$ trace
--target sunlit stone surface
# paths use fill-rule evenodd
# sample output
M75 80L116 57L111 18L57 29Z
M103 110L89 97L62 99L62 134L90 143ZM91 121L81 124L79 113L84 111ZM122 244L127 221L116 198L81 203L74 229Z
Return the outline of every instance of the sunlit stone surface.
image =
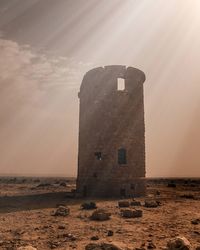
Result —
M132 197L144 195L145 191L145 185L144 181L145 173L145 139L144 114L143 91L143 84L145 80L145 74L136 68L117 65L94 68L84 76L79 93L80 103L79 138L78 170L77 189L77 193L81 196L104 197Z

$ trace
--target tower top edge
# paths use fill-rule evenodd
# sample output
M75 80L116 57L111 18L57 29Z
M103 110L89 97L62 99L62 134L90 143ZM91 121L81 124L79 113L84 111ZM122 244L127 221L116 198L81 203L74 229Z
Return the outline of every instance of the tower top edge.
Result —
M102 73L114 73L119 78L126 78L127 75L131 75L132 73L136 73L142 75L143 75L144 82L146 79L145 73L141 70L137 68L131 66L119 65L105 65L107 66L102 66L94 68L85 73L84 78L86 77L90 77L90 75L92 75Z

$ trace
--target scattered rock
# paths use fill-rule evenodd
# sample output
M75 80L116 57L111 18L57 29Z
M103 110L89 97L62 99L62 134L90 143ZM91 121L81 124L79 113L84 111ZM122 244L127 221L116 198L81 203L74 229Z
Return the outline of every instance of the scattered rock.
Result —
M78 238L74 235L69 233L68 235L67 233L67 237L72 241L74 241Z
M174 239L170 240L167 244L167 250L191 250L191 245L189 241L184 237L177 237Z
M48 243L50 248L53 249L54 249L58 247L60 246L58 245L62 244L58 241L49 241Z
M107 213L104 209L97 209L97 210L93 212L90 218L93 220L100 221L102 221L109 220L111 215L108 211Z
M25 232L25 231L21 229L17 229L12 231L15 236L20 236L24 234Z
M172 182L170 183L168 183L167 187L169 187L176 188L176 184Z
M141 202L139 201L134 200L132 201L131 201L130 205L133 206L141 206Z
M121 216L127 218L133 218L142 217L143 212L141 211L143 210L137 210L127 209L123 209L125 210L121 210Z
M122 249L115 245L110 243L88 243L90 244L86 245L85 250L122 250Z
M123 234L124 232L124 230L119 229L115 231L117 232L115 233L119 234Z
M198 218L199 219L195 219L190 222L195 225L196 225L200 224L200 219Z
M59 206L56 211L51 214L54 216L68 216L70 212L70 209L67 207L63 206Z
M50 225L45 225L41 228L46 229L53 227Z
M36 186L36 187L40 188L41 187L49 187L53 185L50 183L41 183Z
M77 219L78 218L82 220L87 220L88 216L87 214L83 214L81 213L77 215Z
M107 233L107 237L108 235L109 237L114 235L114 232L111 230L110 229Z
M65 182L61 182L59 185L63 187L67 187L67 184Z
M156 247L154 243L153 242L149 242L147 246L147 249L156 249Z
M92 236L90 239L95 241L100 239L99 238L98 236L97 236Z
M192 194L188 194L190 193L186 194L180 195L181 198L190 199L195 199L194 195Z
M130 202L125 200L121 200L123 201L118 201L118 206L121 207L129 207L130 206Z
M156 200L145 200L145 207L152 208L158 207L159 204L158 203Z
M59 229L63 230L64 228L65 230L65 226L63 225L59 225L58 228Z
M37 249L31 246L22 246L18 248L16 249L18 250L37 250Z
M63 203L57 203L56 205L56 209L57 208L61 206L64 206L65 208L65 204Z
M90 202L84 202L81 206L81 208L87 210L96 209L97 207L95 202L88 201Z
M66 233L62 234L62 237L67 238L66 240L74 241L77 240L77 237L74 235L70 233Z
M160 195L161 194L160 191L156 190L156 195Z

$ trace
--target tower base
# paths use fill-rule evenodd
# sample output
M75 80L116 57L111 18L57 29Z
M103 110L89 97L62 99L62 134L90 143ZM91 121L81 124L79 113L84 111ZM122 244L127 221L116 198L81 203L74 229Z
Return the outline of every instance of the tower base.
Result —
M119 180L111 180L105 181L95 180L95 181L91 179L84 183L84 185L79 185L79 181L77 181L77 196L80 197L102 198L133 198L143 196L145 196L146 192L146 183L145 178L134 178L136 179L123 180L125 181Z

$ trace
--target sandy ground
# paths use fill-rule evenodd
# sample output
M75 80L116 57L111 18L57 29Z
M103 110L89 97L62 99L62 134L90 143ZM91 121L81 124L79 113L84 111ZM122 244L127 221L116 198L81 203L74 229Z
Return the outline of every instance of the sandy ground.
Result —
M148 185L147 197L155 198L161 202L161 205L156 208L136 207L144 212L142 218L134 218L128 219L120 217L120 210L118 207L118 200L94 200L99 208L104 208L111 213L111 219L103 222L90 220L91 210L81 210L80 207L84 200L80 200L69 197L69 191L75 188L74 180L67 181L62 179L58 180L53 179L46 181L32 180L18 181L14 180L12 181L3 179L0 184L0 249L16 249L20 246L31 245L39 250L48 249L84 249L87 244L91 242L111 242L125 249L134 249L143 245L148 249L148 243L153 242L157 249L163 249L166 245L169 239L179 235L184 236L190 241L193 247L200 246L200 224L196 225L192 224L191 221L200 217L200 185L195 185L177 184L177 188L167 187L166 183L156 183L150 182ZM53 216L51 214L56 208L57 204L64 204L70 208L70 215L65 217ZM193 194L195 197L191 199L179 197L184 194ZM99 240L95 241L91 240L91 236L98 236ZM113 231L113 236L108 236L108 230ZM144 203L145 197L138 200ZM40 183L48 183L44 185Z

